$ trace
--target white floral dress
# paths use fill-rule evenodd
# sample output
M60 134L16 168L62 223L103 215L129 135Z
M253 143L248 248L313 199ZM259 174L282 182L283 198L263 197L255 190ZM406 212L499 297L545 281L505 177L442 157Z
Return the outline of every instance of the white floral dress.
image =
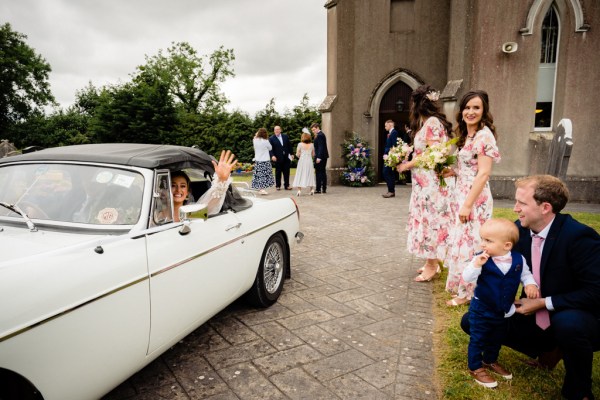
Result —
M483 155L491 157L496 162L501 161L496 141L489 127L485 127L476 133L473 138L467 138L464 145L458 154L456 189L455 193L456 201L456 210L453 218L452 241L453 245L450 252L447 264L449 270L446 285L446 290L457 295L461 298L471 298L475 287L475 283L465 283L462 279L462 273L465 267L479 248L480 243L479 230L482 224L492 216L493 206L493 200L488 181L485 185L481 193L474 203L468 223L461 223L458 219L458 211L464 202L471 188L478 171L478 156Z
M447 179L447 187L440 187L438 177L434 171L416 167L411 170L412 186L407 227L407 247L409 252L421 258L444 260L449 243L449 227L453 217L451 206L454 187L453 179ZM446 142L448 138L447 132L438 118L430 117L425 122L423 126L416 134L414 138L414 155L420 155L427 147L427 142Z

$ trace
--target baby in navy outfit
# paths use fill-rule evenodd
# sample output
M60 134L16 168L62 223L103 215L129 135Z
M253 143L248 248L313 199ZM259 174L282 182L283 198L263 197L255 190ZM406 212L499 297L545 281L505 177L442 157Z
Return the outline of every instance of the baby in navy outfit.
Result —
M538 298L540 293L529 267L521 254L512 250L520 235L515 224L507 219L491 218L480 227L481 246L482 252L477 253L463 272L463 281L468 282L478 282L469 307L470 339L468 350L468 362L469 372L476 382L488 388L497 387L497 382L487 371L491 371L507 379L512 379L512 374L497 362L501 345L507 326L507 319L515 313L514 300L521 282L528 298Z

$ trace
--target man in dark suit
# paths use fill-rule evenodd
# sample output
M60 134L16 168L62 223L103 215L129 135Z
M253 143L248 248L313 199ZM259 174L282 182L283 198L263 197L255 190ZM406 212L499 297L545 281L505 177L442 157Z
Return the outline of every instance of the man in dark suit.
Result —
M285 190L291 190L289 179L291 161L294 158L291 143L287 135L281 133L281 126L275 126L273 135L269 138L269 142L271 143L272 149L269 153L275 166L275 171L276 189L280 191L281 185L281 175L283 175L284 185Z
M320 125L314 122L311 126L311 130L315 136L314 141L315 158L316 194L322 193L325 194L327 189L327 181L326 168L327 160L329 157L326 138L324 133L320 129Z
M396 170L386 165L384 165L382 173L384 179L387 185L387 192L381 196L387 198L395 197ZM387 134L384 150L384 155L387 155L391 148L397 145L398 133L394 126L395 125L393 120L387 120L384 125L385 129L388 133Z
M538 175L519 179L516 183L516 202L513 210L518 214L517 225L520 235L516 250L522 253L530 266L541 291L541 297L536 299L522 298L516 302L517 314L510 318L508 331L504 344L533 358L534 365L553 369L562 355L566 372L561 393L568 399L593 399L591 384L593 352L600 350L600 236L591 228L580 223L567 214L559 214L568 201L568 189L559 179L548 175ZM469 333L468 312L462 319L461 327ZM536 277L536 262L538 271Z

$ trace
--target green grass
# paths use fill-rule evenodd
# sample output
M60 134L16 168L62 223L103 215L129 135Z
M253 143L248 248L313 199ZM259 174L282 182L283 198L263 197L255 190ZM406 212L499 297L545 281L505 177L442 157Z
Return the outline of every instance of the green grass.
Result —
M251 173L237 174L233 174L233 181L236 182L246 182L250 184L252 180L252 173L250 172ZM290 171L290 178L294 176L296 171L296 168L291 168ZM273 169L273 174L275 174L275 169Z
M564 375L564 368L562 360L552 372L543 371L527 366L522 362L528 357L504 346L500 353L499 362L513 373L513 379L509 381L500 380L497 388L492 390L477 385L468 374L467 359L467 349L469 337L460 329L460 320L463 314L468 310L468 306L450 308L444 303L451 297L445 291L446 269L440 279L436 279L434 291L434 313L436 324L434 338L435 346L437 382L443 399L474 399L489 400L520 399L534 400L557 399L561 398L560 392ZM570 213L574 218L600 231L600 215L588 213ZM595 353L592 379L593 383L593 391L596 395L600 394L600 353ZM516 215L511 209L495 208L493 217L502 217L514 220Z
M587 213L579 212L566 212L572 215L576 220L593 228L597 231L600 231L600 215L598 214ZM494 208L494 217L499 217L506 218L512 221L516 220L516 213L512 209L504 208Z

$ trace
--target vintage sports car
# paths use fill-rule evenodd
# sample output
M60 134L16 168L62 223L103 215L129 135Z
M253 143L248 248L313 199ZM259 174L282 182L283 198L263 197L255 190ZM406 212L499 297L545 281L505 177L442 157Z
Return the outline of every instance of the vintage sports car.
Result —
M232 185L227 191L221 212L208 218L204 204L183 205L181 222L174 222L170 172L184 170L191 179L190 192L196 201L210 187L214 169L210 156L197 149L177 146L136 144L98 144L61 147L0 159L0 400L25 399L95 399L101 397L239 297L244 295L256 305L265 307L274 303L281 293L285 278L290 276L290 248L301 239L298 209L293 199L261 200Z

